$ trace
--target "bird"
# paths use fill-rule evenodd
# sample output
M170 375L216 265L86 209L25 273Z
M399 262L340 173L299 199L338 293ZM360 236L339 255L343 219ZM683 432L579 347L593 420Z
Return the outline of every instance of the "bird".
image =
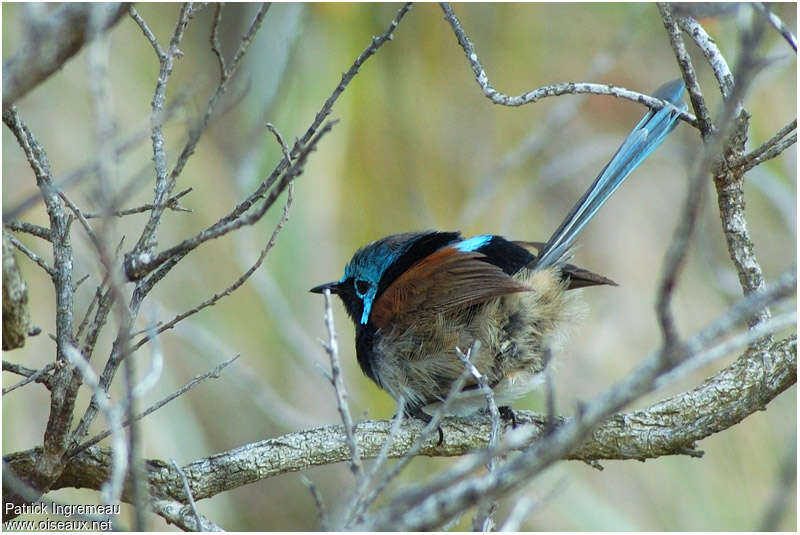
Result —
M676 126L680 114L687 109L682 100L685 84L679 79L666 83L654 92L654 96L671 104L658 109L650 109L633 129L597 177L546 242L519 241L488 233L464 238L459 231L428 230L394 234L379 239L357 250L345 267L342 279L313 287L310 292L338 294L355 326L356 359L363 373L399 403L403 398L405 415L428 422L450 392L454 382L463 374L466 366L457 353L472 347L471 364L485 377L503 417L517 424L510 404L540 384L552 350L557 350L569 335L570 329L583 314L584 306L574 289L616 283L605 277L571 264L576 237L633 170L646 159ZM466 416L488 406L474 375L448 404L448 414Z

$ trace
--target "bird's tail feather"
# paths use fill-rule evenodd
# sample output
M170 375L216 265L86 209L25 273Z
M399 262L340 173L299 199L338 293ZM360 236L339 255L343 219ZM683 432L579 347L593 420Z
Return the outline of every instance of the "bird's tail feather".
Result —
M642 163L676 126L679 114L676 109L685 110L686 106L681 100L684 90L683 80L673 80L660 87L655 93L654 97L670 102L674 107L665 107L659 110L650 110L636 126L582 197L575 205L539 253L535 265L539 270L563 262L569 254L572 245L582 229L636 167Z

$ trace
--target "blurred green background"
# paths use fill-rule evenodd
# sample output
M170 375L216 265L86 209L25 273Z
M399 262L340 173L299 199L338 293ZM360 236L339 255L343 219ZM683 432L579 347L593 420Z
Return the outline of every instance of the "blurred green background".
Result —
M501 234L524 240L545 240L645 110L640 104L599 96L565 96L518 108L496 107L483 96L438 4L415 5L389 42L365 65L337 103L331 117L341 121L323 140L297 183L289 221L261 269L240 290L160 336L167 360L161 381L140 403L145 407L239 352L242 357L217 379L201 385L143 421L145 456L184 463L250 442L309 427L339 422L333 391L317 369L329 366L318 339L324 335L321 297L307 292L311 286L339 278L354 249L387 233L430 228ZM384 31L399 6L392 4L274 4L226 100L239 103L214 122L180 178L176 190L195 188L182 202L192 213L166 212L159 234L159 251L215 222L271 171L281 153L263 123L272 121L288 141L302 135L325 99L372 37ZM779 485L780 463L797 441L795 387L734 428L702 441L703 459L676 457L640 462L606 462L602 472L580 463L560 462L500 506L500 523L521 493L542 498L559 489L522 527L528 530L756 530ZM584 232L575 262L621 283L584 292L590 314L556 361L555 385L558 412L566 414L622 377L661 342L653 310L661 263L678 220L690 165L700 146L698 132L683 124L639 170ZM511 95L561 80L605 82L644 92L680 75L654 4L475 4L454 6L495 88ZM87 88L86 51L18 103L20 113L47 151L55 176L63 177L86 162L94 149L93 103ZM138 327L172 318L230 284L252 263L281 213L277 205L258 225L199 247L159 284L142 310ZM796 147L748 174L745 188L749 229L768 282L796 259ZM721 231L713 188L709 180L698 235L675 295L674 308L682 335L693 334L737 299L740 292ZM229 530L313 530L319 527L313 500L295 472L199 502L199 511ZM158 61L133 20L126 16L111 32L111 80L119 139L147 128ZM214 9L206 9L189 25L167 94L186 100L166 129L170 165L175 161L191 121L202 112L219 74L207 42ZM796 59L783 39L770 29L761 52L772 60L755 80L745 105L752 115L750 148L758 146L796 116ZM3 397L3 454L41 444L49 400L45 388L35 384ZM30 287L32 319L44 332L4 358L38 369L53 359L54 297L51 282L27 258L17 255ZM335 311L352 411L359 418L389 418L395 403L362 375L355 360L352 326L338 302ZM113 188L137 184L125 207L152 201L152 149L147 136L120 160ZM3 128L3 209L7 212L36 191L32 174L12 135ZM76 294L76 309L81 316L102 276L86 235L74 228L75 276L92 275ZM353 481L346 465L306 471L333 508ZM257 7L237 3L224 10L223 49L229 59ZM733 67L739 47L737 16L701 20ZM176 4L142 4L136 7L165 46L179 11ZM15 52L25 29L26 5L3 5L3 58ZM734 354L638 402L638 408L695 386L731 360ZM419 458L404 472L400 485L422 480L454 460ZM92 175L67 190L80 207L95 211L96 178ZM697 49L689 44L713 112L719 109L713 76ZM129 248L147 219L139 214L115 222L113 241L124 235ZM52 496L67 502L96 503L98 493L63 489ZM791 490L779 528L796 529L796 490ZM97 368L108 357L112 329L106 328L92 363ZM786 4L773 7L796 33L795 6ZM39 202L21 217L44 226L48 219ZM515 406L543 411L542 393L533 393ZM50 260L48 244L20 234L26 245ZM140 371L147 368L151 354L147 346L135 354ZM174 529L153 516L151 529ZM78 401L79 415L89 401L84 391ZM19 378L3 373L4 387ZM105 427L98 417L93 432Z

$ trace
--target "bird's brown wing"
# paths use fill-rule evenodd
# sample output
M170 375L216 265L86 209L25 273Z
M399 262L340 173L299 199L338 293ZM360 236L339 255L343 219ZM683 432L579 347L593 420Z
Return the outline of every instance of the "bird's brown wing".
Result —
M513 279L498 267L483 260L486 256L477 252L463 252L454 247L446 247L420 260L390 284L387 288L374 302L370 317L375 327L382 328L394 321L401 320L404 314L440 313L458 307L462 307L502 295L524 291L530 291L529 287Z

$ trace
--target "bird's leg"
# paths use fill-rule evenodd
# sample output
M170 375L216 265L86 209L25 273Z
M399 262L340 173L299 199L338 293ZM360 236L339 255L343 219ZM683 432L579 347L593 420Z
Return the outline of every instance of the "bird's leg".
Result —
M512 429L517 427L517 422L516 417L511 407L507 406L502 406L498 408L501 418L507 421L510 421L512 425Z
M421 420L426 424L430 423L432 420L432 416L424 412L419 406L415 408L409 408L405 410L406 416L415 418ZM437 429L439 438L437 443L437 447L442 445L444 437L442 432L441 426L437 426Z

